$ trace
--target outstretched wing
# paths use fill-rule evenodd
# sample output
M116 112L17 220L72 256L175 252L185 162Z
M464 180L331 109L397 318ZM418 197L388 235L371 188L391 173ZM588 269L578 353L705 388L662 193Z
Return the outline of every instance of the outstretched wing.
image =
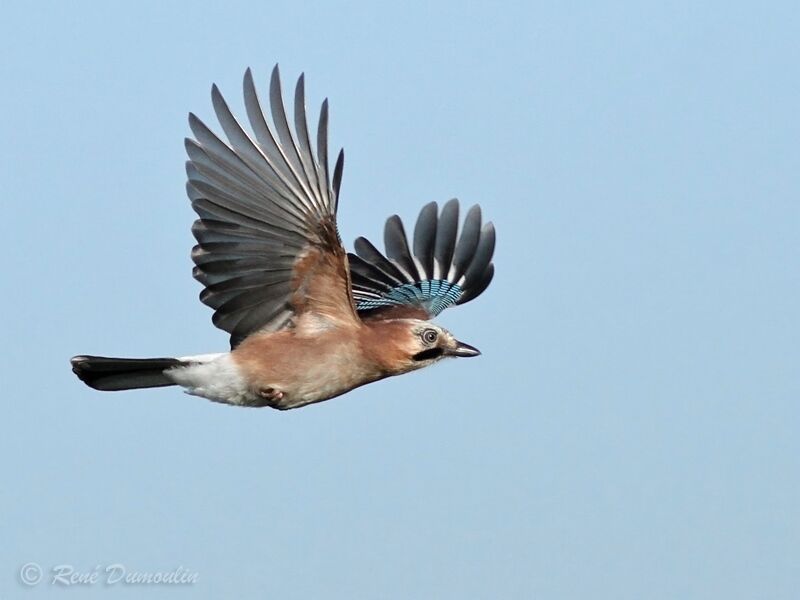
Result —
M481 294L489 284L494 274L494 267L491 261L495 244L495 231L492 222L481 227L481 211L478 205L473 206L467 213L459 238L458 234L459 206L457 199L445 203L440 214L436 202L427 204L419 214L414 231L412 252L401 220L396 214L387 220L384 233L386 256L362 236L355 241L355 254L349 254L353 294L359 315L363 318L386 318L411 317L427 319L432 318L451 305L466 303Z
M305 314L318 325L321 319L337 324L357 322L351 291L346 256L336 227L336 212L343 165L343 152L339 154L330 186L327 143L328 101L323 102L317 131L316 156L312 150L305 112L304 78L301 74L295 90L294 134L289 127L283 103L278 66L274 67L270 84L270 103L273 125L268 124L248 68L244 77L244 99L252 135L238 123L216 86L212 88L213 107L228 142L223 141L192 113L188 120L195 139L187 139L187 193L199 218L191 228L198 243L193 249L194 277L206 287L199 296L203 303L215 309L213 324L231 334L232 347L254 331L272 331L301 324Z

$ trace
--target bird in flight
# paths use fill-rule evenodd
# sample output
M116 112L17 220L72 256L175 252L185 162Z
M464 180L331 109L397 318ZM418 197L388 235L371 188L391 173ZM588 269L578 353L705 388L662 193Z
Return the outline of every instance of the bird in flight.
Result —
M73 372L92 389L110 391L178 385L189 393L229 405L291 409L333 398L364 384L427 367L447 357L474 357L481 353L430 320L447 307L471 301L485 290L493 276L494 226L483 224L479 205L470 208L459 231L459 203L453 198L439 209L435 201L426 205L419 214L410 246L400 217L392 215L385 224L385 255L363 236L354 241L355 254L345 252L338 232L336 218L344 155L340 150L331 176L328 165L328 103L325 99L320 111L314 153L305 112L304 75L300 76L295 89L292 132L284 106L277 64L272 72L269 90L270 125L248 68L243 83L245 107L252 134L243 129L216 86L212 86L212 103L227 143L192 113L188 120L195 139L186 139L188 195L199 218L194 222L193 275L204 287L199 300L214 309L213 324L230 334L231 352L172 358L131 359L82 355L71 358Z

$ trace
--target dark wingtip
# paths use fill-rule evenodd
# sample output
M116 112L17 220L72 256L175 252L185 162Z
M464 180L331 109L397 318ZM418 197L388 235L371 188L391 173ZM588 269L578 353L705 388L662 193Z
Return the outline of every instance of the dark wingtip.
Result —
M344 157L344 150L340 149L334 169L333 184L333 190L336 201L335 208L338 208L338 201L340 194L340 190L343 171Z
M276 86L280 87L280 73L278 64L276 63L271 73L270 82L270 87L272 88Z
M252 71L250 67L247 67L243 76L243 87L246 91L248 87L254 87L254 79Z

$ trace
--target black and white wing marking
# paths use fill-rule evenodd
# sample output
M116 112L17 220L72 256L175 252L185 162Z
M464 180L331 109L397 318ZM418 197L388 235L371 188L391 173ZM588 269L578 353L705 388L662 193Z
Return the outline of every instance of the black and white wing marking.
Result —
M458 236L459 204L455 198L445 204L439 214L436 202L427 204L419 214L414 231L412 252L401 220L396 214L387 220L384 233L386 254L382 253L363 236L355 240L355 254L348 254L354 300L359 314L363 318L391 318L408 315L423 318L432 318L451 305L466 303L481 294L491 282L494 272L492 261L495 244L495 229L491 222L481 226L481 211L478 205L473 206L468 212Z
M268 124L249 69L245 73L243 85L246 111L253 134L244 131L215 85L212 89L213 107L228 142L223 141L192 113L188 119L195 139L187 139L187 193L199 217L192 229L198 243L193 249L194 277L205 286L199 299L214 310L213 323L231 334L232 346L254 331L270 331L289 326L304 312L324 313L325 318L356 320L346 266L346 256L336 228L336 211L344 157L340 151L330 185L328 168L327 99L322 105L316 139L316 157L312 149L305 112L304 77L298 79L294 100L294 135L289 126L283 101L277 64L271 75L269 102L273 125ZM314 296L300 292L325 285L325 293ZM325 306L314 305L314 298L323 298Z

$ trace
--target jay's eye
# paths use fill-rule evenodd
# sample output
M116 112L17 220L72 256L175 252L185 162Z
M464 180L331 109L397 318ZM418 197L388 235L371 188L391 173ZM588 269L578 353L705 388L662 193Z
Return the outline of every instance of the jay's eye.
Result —
M422 338L425 343L430 344L435 343L438 337L438 332L432 329L426 329L422 334Z

